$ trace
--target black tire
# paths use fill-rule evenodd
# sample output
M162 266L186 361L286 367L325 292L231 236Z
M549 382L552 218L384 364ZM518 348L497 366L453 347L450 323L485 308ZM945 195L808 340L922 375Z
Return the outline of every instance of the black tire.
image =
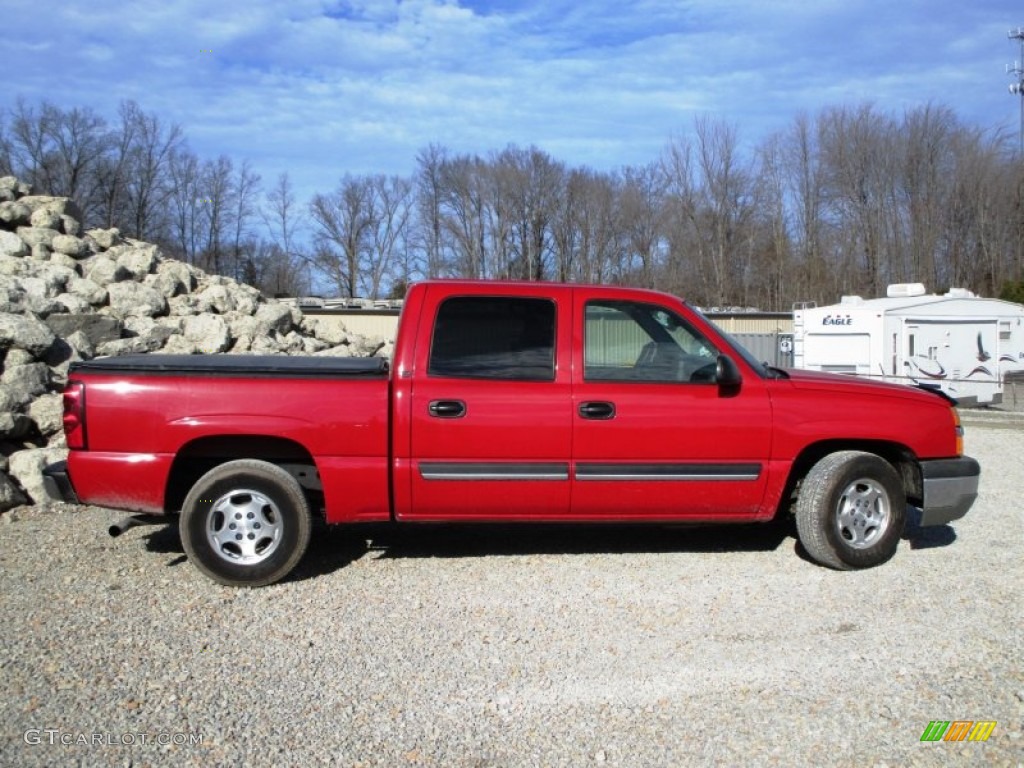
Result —
M901 479L892 465L877 455L856 451L843 451L826 456L813 466L802 483L796 506L796 521L799 540L811 558L823 565L839 570L861 569L880 565L893 557L904 529L906 514L906 498Z
M310 541L311 517L306 498L298 482L284 470L272 464L256 460L237 460L220 465L209 471L196 482L185 499L179 522L181 538L187 556L200 571L219 583L231 586L257 587L275 583L290 573L304 555Z

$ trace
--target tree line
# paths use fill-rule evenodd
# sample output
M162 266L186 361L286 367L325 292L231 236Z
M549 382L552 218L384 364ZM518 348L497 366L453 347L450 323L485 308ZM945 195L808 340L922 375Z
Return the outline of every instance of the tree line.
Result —
M299 203L287 172L267 186L246 160L202 159L189 149L182 128L143 111L134 101L122 102L116 121L109 122L90 109L19 102L0 116L0 174L13 173L43 192L75 198L88 226L116 226L128 236L159 243L170 255L279 295L318 292L340 296L401 297L408 282L425 277L501 278L632 284L672 291L704 306L751 306L784 311L797 301L835 302L841 294L882 295L888 282L923 282L933 291L965 286L983 295L1016 296L1024 289L1024 160L1015 154L1011 137L964 124L950 108L929 103L894 117L870 105L827 107L814 116L800 115L786 128L745 151L734 125L706 116L696 118L690 132L669 138L661 155L646 164L605 171L570 166L535 147L509 146L485 155L460 153L434 143L419 151L412 176L343 174L336 187Z

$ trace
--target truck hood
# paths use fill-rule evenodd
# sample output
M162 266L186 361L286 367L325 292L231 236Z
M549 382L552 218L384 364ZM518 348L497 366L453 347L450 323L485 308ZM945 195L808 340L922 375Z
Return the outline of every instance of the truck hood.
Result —
M922 402L935 402L935 398L946 398L941 393L928 391L920 388L897 384L872 380L849 374L839 374L797 369L786 369L790 383L795 389L825 391L873 396L895 397Z

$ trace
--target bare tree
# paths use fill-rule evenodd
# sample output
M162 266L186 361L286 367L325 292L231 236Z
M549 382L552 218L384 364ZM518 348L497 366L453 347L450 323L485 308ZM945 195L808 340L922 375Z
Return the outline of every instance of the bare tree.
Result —
M445 257L444 226L442 220L444 169L448 156L447 150L439 145L432 144L419 152L417 156L418 169L415 178L417 215L416 242L423 253L423 271L426 277L439 277L446 272Z
M575 279L578 275L585 234L584 218L586 209L586 199L588 191L588 180L586 171L573 170L568 173L550 227L557 281L565 282Z
M782 168L786 181L786 199L790 201L792 228L793 267L789 288L789 301L826 301L827 268L825 261L829 223L825 215L825 183L817 127L807 115L799 115L784 136L780 147Z
M205 221L200 212L204 202L202 196L202 171L200 161L195 154L184 148L180 148L174 152L168 165L168 173L170 185L172 191L168 201L171 224L170 242L180 258L194 265L206 239Z
M202 254L203 267L220 275L225 265L226 255L225 247L229 239L233 224L232 218L236 203L235 189L232 182L233 164L229 157L222 155L216 160L204 163L201 175L200 213L205 221L206 240Z
M534 280L546 280L551 251L550 224L556 215L558 197L564 188L565 167L534 146L527 149L510 146L495 156L491 163L495 179L493 204L499 213L498 219L507 221L510 225L502 231L508 232L509 276Z
M308 278L308 258L299 247L299 235L305 227L305 219L301 209L297 206L289 174L285 172L280 174L274 187L266 194L265 205L261 208L263 220L270 234L271 243L276 247L268 252L276 261L268 270L273 277L273 293L289 293L296 295L303 291L310 292L312 287Z
M487 202L488 188L485 164L477 157L461 156L446 161L441 167L441 225L446 237L450 240L452 250L451 267L459 275L472 278L489 277L488 250L485 240L487 229Z
M402 177L377 175L370 179L371 225L368 235L369 242L362 271L362 284L364 292L373 299L383 296L384 281L392 276L392 268L399 260L405 249L409 220L413 209L412 182Z
M15 171L14 149L9 130L6 124L5 110L0 109L0 175L14 175Z
M843 108L826 110L821 117L821 148L827 183L829 205L843 239L839 244L840 250L836 273L840 280L838 287L844 292L861 292L866 288L874 295L881 295L889 276L893 259L898 257L902 242L893 236L896 210L894 169L900 165L895 151L893 122L869 105L854 110Z
M164 209L172 191L167 181L167 169L176 149L182 146L184 140L181 127L175 124L166 127L156 115L145 114L134 101L127 101L121 105L122 125L128 124L132 139L128 151L128 168L125 174L125 219L121 226L127 226L131 235L141 239L159 239L165 226Z
M342 296L356 297L361 281L360 269L363 263L370 233L374 224L372 217L371 186L367 178L347 175L342 178L337 189L329 195L315 194L310 205L310 214L315 225L314 240L317 247L313 257L314 264L333 284Z
M908 247L904 252L907 260L902 264L898 279L906 281L923 281L934 287L938 287L938 273L939 243L942 236L942 212L947 207L953 176L954 165L951 142L958 126L951 110L929 104L910 111L904 116L903 129L900 134L903 146L903 159L899 184L907 229Z
M756 303L785 309L794 300L834 301L842 292L880 294L888 281L923 281L936 291L955 284L990 294L1024 278L1024 169L1005 135L962 124L950 108L928 104L893 118L869 104L826 108L813 118L799 115L789 129L742 153L735 128L707 117L696 120L690 138L672 138L660 161L608 174L568 167L537 148L508 147L485 156L454 154L434 143L419 151L415 177L346 176L332 194L314 196L309 205L311 238L305 234L287 173L265 198L262 213L269 240L253 233L260 179L247 161L199 158L186 147L182 130L126 100L110 125L89 107L64 108L19 99L10 110L0 110L0 172L30 182L37 192L72 196L84 211L84 220L157 242L185 260L251 280L277 293L309 284L312 264L344 295L402 293L404 284L419 276L509 277L634 283L676 290L706 304Z
M562 189L555 200L556 206L550 226L551 240L555 266L555 278L561 281L604 282L622 277L619 240L621 182L616 175L599 173L587 168L568 170Z
M257 212L257 195L259 191L260 176L253 172L248 160L243 160L232 182L232 191L231 200L233 207L230 217L232 226L231 261L231 268L235 277L241 278L242 265L246 258L244 246L253 242L249 224Z
M107 148L109 139L106 128L106 122L89 108L75 108L65 111L43 102L40 126L49 134L44 138L50 148L45 159L47 170L46 190L49 194L73 198L82 210L85 223L91 222L96 208L96 170Z
M667 145L661 161L661 169L666 185L664 223L668 246L667 261L662 272L662 287L701 302L712 293L712 282L708 273L698 266L704 262L703 251L705 246L697 236L699 191L694 168L692 143L683 137L674 137Z
M303 225L302 213L297 207L291 180L288 172L283 172L278 177L276 184L265 195L265 205L261 210L263 219L272 239L286 253L296 253L296 233Z
M730 125L699 116L695 121L695 142L676 137L670 142L662 162L662 168L667 177L668 205L666 228L669 244L669 274L675 282L689 277L687 294L698 301L719 306L743 300L744 274L749 275L757 250L754 186L751 164L740 157L736 130Z
M639 263L639 272L634 281L645 287L653 287L663 238L667 185L665 176L656 162L637 167L626 167L623 171L619 208L620 218L620 228L626 261L623 267L628 273L634 263Z
M49 137L53 133L49 123L52 119L52 108L44 104L38 113L23 98L19 97L12 112L10 133L11 151L17 172L29 183L38 188L47 189L53 174L53 160L52 145Z
M108 151L101 160L97 173L98 202L100 210L99 217L103 227L113 227L127 219L128 177L140 121L136 119L139 110L133 102L122 102L119 111L120 122L118 128L111 132L108 139Z
M949 259L953 285L964 286L988 295L997 295L1005 282L1014 278L1020 268L1014 250L1022 229L1019 187L1024 183L1024 167L1006 159L1011 156L1006 135L997 134L989 141L983 141L977 132L973 137L960 136L955 189L950 207L953 250Z
M263 239L250 238L243 245L242 250L245 255L241 265L240 279L247 284L256 287L266 295L274 297L296 296L310 293L305 271L306 265L296 259L289 258L278 243Z
M782 138L776 135L764 143L760 149L757 175L754 187L754 204L756 227L749 235L754 242L761 244L754 252L755 259L748 266L748 271L743 276L743 288L742 305L757 306L767 309L782 309L787 302L788 283L792 274L792 249L789 218L786 203L787 182Z
M579 271L581 281L600 283L613 278L621 260L618 233L618 206L621 193L621 179L616 175L585 172L584 177L585 193L583 197L583 208L579 219L580 225Z
M696 158L702 190L700 205L703 212L697 231L707 245L704 253L708 258L707 266L713 277L713 300L718 304L726 304L734 293L735 270L746 262L742 251L749 243L747 230L753 214L751 177L748 163L739 157L737 132L733 126L701 117L696 120Z
M98 168L107 149L109 139L105 121L89 108L73 108L66 112L44 100L36 111L20 98L13 112L11 128L4 132L2 150L10 172L20 174L38 190L49 194L70 197L80 205L86 224L95 216L98 203L96 191Z

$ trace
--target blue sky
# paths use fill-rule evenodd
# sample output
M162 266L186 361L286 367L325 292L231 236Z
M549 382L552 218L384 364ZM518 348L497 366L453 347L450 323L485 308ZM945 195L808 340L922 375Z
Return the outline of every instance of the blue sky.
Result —
M1020 101L1009 94L1005 65L1021 57L1018 45L1007 40L1007 29L1024 25L1024 4L1005 1L946 2L829 0L593 0L289 0L138 0L134 2L3 0L0 55L5 71L0 107L11 107L19 94L33 103L45 98L62 107L87 105L112 121L122 98L136 99L144 110L183 125L191 147L204 159L225 153L237 161L247 157L268 184L282 171L289 170L301 198L333 188L343 173L412 173L417 150L436 142L455 152L487 153L509 145L537 146L567 164L606 170L655 160L671 137L691 133L695 115L709 115L736 125L741 140L751 145L791 123L801 111L814 115L821 107L869 102L893 115L929 101L950 106L966 123L1017 133Z

